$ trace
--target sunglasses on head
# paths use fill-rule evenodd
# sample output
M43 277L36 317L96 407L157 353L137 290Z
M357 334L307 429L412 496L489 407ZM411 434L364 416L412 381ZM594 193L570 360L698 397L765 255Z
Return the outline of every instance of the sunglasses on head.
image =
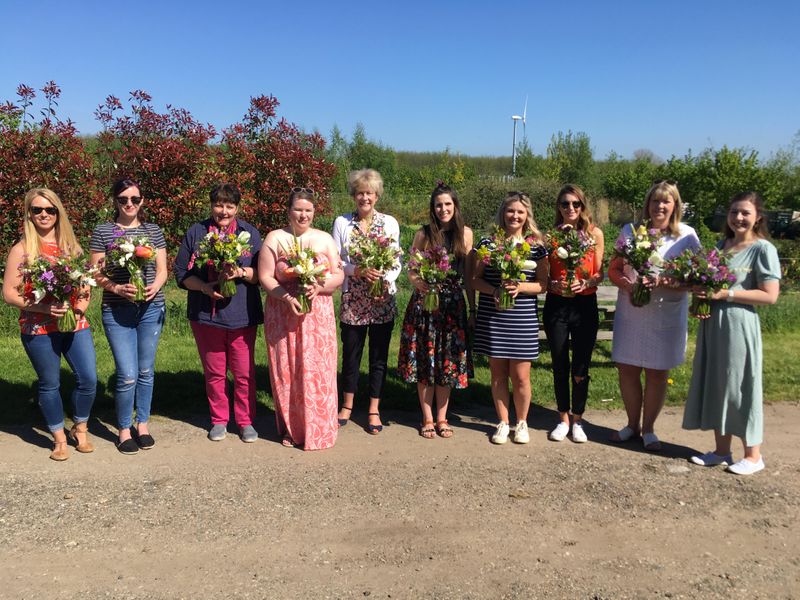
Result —
M559 204L561 208L567 208L571 207L576 208L580 208L581 206L581 202L579 201L571 201L563 200L559 202Z
M44 211L49 215L54 216L58 214L57 208L50 206L51 207L31 206L30 210L33 215L39 215Z
M304 193L315 194L314 190L312 188L300 187L295 187L290 191L293 193Z
M116 199L117 203L121 205L127 205L130 201L133 205L138 206L142 201L142 197L138 196L127 197L121 196L117 196Z

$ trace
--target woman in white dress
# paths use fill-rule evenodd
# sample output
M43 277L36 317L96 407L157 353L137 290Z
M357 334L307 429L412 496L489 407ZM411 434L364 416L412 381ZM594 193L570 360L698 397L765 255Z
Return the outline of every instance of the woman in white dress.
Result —
M664 404L669 370L685 361L688 321L688 296L685 290L672 287L658 275L659 269L654 266L652 274L643 279L652 292L650 303L638 308L630 300L637 274L620 256L611 261L608 274L610 281L620 289L615 312L612 360L617 364L620 388L628 419L627 425L612 435L612 441L624 442L641 435L646 450L659 451L662 445L654 432L654 424ZM657 251L662 258L670 259L689 249L696 250L700 248L700 242L693 228L681 223L682 203L678 189L674 181L660 181L652 185L647 194L642 216L649 228L661 231L661 243ZM634 225L625 225L619 239L632 238ZM641 377L644 371L644 385Z

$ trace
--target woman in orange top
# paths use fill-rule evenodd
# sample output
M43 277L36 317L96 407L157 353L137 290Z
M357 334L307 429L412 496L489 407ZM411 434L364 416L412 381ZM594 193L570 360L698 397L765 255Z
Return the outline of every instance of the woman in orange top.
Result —
M75 236L59 197L51 190L44 188L34 188L27 193L24 200L23 229L22 239L12 247L8 256L3 283L3 295L5 302L20 309L21 341L38 377L38 400L47 425L54 438L54 449L49 458L58 461L66 460L69 456L64 428L64 410L59 388L61 359L63 355L75 375L76 383L72 396L74 425L68 435L76 442L78 452L89 453L95 449L88 437L87 425L96 390L96 359L92 336L85 315L89 302L88 290L80 290L72 295L71 303L76 319L75 329L70 332L59 332L58 319L66 314L69 307L54 300L49 294L37 302L32 293L25 293L20 266L42 256L52 261L61 256L80 256L83 252Z
M549 436L552 441L562 441L570 431L570 408L572 415L572 441L578 443L586 442L587 438L582 426L582 418L588 394L589 377L588 370L598 331L597 286L603 279L604 236L601 229L593 225L584 192L577 185L567 184L560 191L557 200L555 226L563 231L573 227L581 237L593 243L584 254L573 274L569 272L559 253L566 256L565 249L549 247L550 277L543 314L543 322L552 356L554 388L560 419L559 423ZM570 366L570 337L572 344L572 362ZM571 403L570 398L570 373L572 378Z

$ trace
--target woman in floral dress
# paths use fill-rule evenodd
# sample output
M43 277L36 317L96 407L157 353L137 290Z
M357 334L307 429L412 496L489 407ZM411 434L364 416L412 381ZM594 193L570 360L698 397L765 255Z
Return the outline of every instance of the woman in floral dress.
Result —
M473 232L464 223L457 194L447 186L440 184L432 191L429 209L429 223L417 231L411 249L423 251L434 246L444 246L455 258L454 275L445 280L438 289L439 308L432 312L424 311L423 300L430 287L415 273L409 271L408 276L415 289L406 311L402 329L398 365L399 376L409 383L416 383L422 414L421 437L433 439L437 434L444 438L452 437L453 431L446 420L451 388L464 389L472 375L471 355L467 340L467 315L463 281L470 281L465 271L469 263L466 259L472 248ZM468 289L467 294L471 317L475 312L474 292ZM437 407L434 421L434 398Z

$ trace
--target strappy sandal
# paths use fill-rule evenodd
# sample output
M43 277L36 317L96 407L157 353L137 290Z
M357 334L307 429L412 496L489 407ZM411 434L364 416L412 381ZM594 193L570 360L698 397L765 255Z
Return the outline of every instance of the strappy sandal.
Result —
M292 438L287 435L282 438L281 443L283 447L292 448L295 446L293 441Z
M337 417L339 427L343 427L348 423L349 419L350 418L343 418L345 419L339 418ZM353 407L342 406L339 411L346 410L350 412L351 415L352 413Z
M369 434L376 435L383 431L383 425L373 425L368 423L365 429ZM371 416L376 416L380 417L380 413L368 413L368 417Z
M623 443L628 441L635 437L638 437L639 434L629 426L625 426L625 427L618 431L613 433L611 437L610 436L610 441L617 443Z
M435 439L437 431L434 425L434 421L423 422L420 426L420 436L426 439Z
M443 438L449 438L454 435L454 431L449 425L447 419L437 422L435 426L435 430L438 435Z

